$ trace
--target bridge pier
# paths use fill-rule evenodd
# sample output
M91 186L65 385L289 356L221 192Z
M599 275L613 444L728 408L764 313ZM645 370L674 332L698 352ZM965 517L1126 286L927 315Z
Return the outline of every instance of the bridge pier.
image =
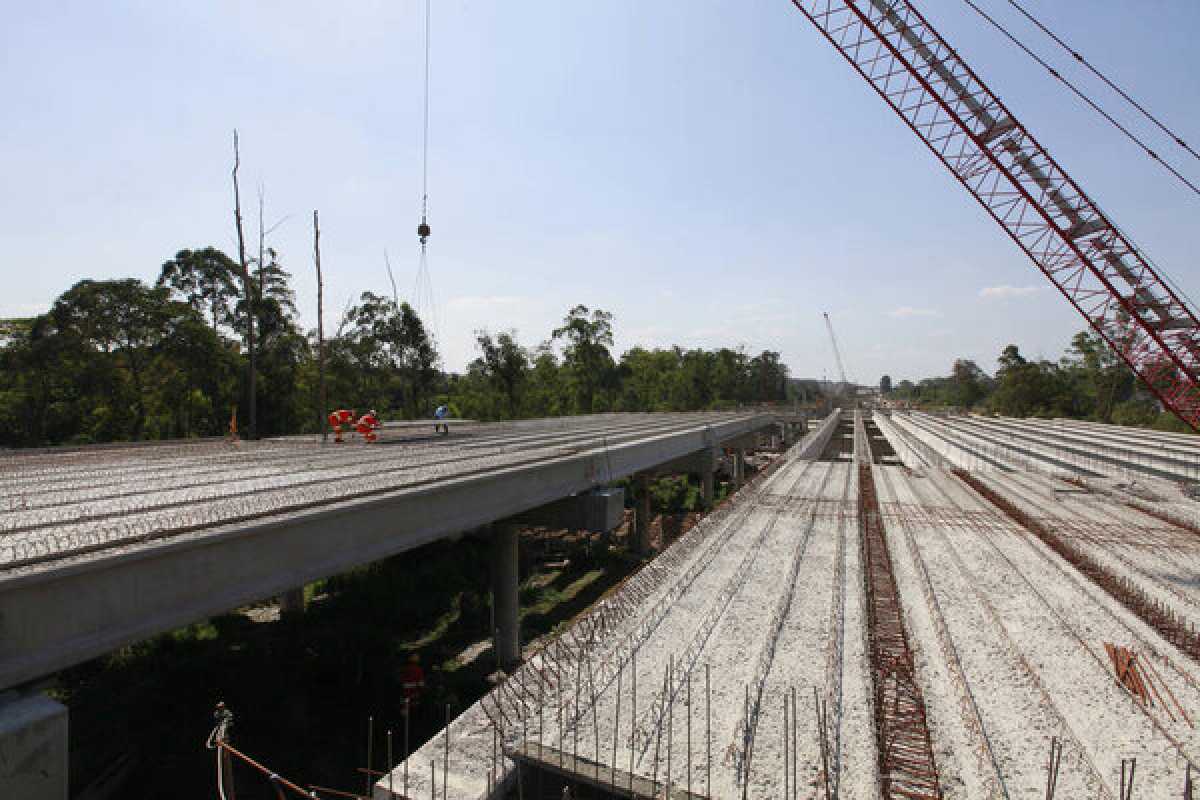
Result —
M651 513L650 476L644 473L636 475L637 491L637 503L635 508L634 523L633 551L640 555L648 555L651 551L650 533Z
M21 696L13 692L0 697L0 797L27 800L68 800L68 710L65 706L41 694Z
M519 561L518 557L519 527L510 523L495 523L491 526L492 550L492 569L494 624L494 650L500 667L506 671L520 662L519 603Z
M702 503L706 510L711 509L713 505L715 496L714 483L715 459L711 449L707 448L699 454Z

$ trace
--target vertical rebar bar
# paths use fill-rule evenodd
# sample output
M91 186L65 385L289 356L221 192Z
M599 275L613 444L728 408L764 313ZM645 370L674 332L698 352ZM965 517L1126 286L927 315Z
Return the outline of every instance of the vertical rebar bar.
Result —
M631 663L631 714L629 766L629 790L632 795L633 785L634 761L636 745L637 707L637 649L635 648L632 654Z
M371 778L373 747L373 716L368 716L367 742L366 757L366 768L365 789L364 794L370 795L371 791Z
M709 665L705 664L706 724L706 796L711 798L711 767L712 763L711 742L711 699L710 686Z
M652 779L652 790L657 796L658 772L662 728L661 721L655 726L656 730L656 737ZM668 673L664 672L663 691L665 695L667 687Z
M450 711L450 704L446 703L446 717L445 740L443 767L443 800L446 800L447 794L449 750L450 750L450 724L451 720Z
M1045 800L1053 800L1055 795L1061 759L1062 749L1062 745L1057 737L1052 737L1050 756L1047 772L1047 779Z
M403 792L407 800L409 789L409 760L411 755L409 734L410 730L410 699L406 697L404 707L404 744L405 756L402 781L403 785Z
M578 768L578 736L581 716L579 712L580 694L582 687L582 658L578 657L576 663L575 694L572 712L572 725L573 739L572 754L573 758L572 767L573 771Z
M792 778L791 782L792 794L792 800L796 800L799 794L798 789L798 707L796 689L793 685L790 690L792 711L791 719L792 755L791 761L792 765Z
M824 791L825 800L830 800L830 786L827 731L826 722L825 706L819 695L817 688L813 687L817 718L820 753L822 758Z
M750 768L751 746L751 741L749 711L750 706L749 699L749 687L747 683L745 687L744 704L744 711L743 718L745 722L742 778L742 800L748 800L748 792Z
M789 698L785 691L783 699L783 753L784 775L784 800L790 800L792 796L790 789L790 762L789 757L790 739L789 716Z
M388 764L387 768L388 776L388 784L389 796L388 800L394 800L393 772L394 774L393 765L394 765L392 751L392 732L389 728L387 731L387 758Z
M431 775L430 796L431 800L436 800L436 759L431 759Z
M687 712L686 735L687 758L686 761L687 769L686 788L690 797L692 788L692 738L691 734L692 728L692 699L690 669L686 677L686 704Z
M619 739L621 702L623 667L623 663L619 669L617 678L616 701L616 705L614 723L614 731L610 775L610 786L616 789L615 778L615 774Z
M589 654L588 663L588 675L593 721L594 749L596 763L599 765L601 758L601 747L598 720L596 686L595 686L592 662Z
M672 769L673 731L674 663L673 656L669 658L668 671L667 723L667 749L666 772L666 795L669 799L672 784Z

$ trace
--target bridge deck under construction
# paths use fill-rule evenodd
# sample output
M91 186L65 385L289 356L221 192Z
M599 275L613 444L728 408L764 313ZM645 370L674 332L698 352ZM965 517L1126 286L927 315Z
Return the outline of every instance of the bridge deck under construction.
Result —
M1094 432L1111 463L1065 455L1037 424L879 414L855 421L854 460L828 444L837 426L822 426L824 441L802 443L556 637L532 644L521 667L408 759L407 795L468 798L528 796L542 769L528 753L542 751L579 768L580 796L632 796L620 784L715 798L865 797L869 796L1044 797L1050 779L1059 797L1118 796L1128 759L1137 759L1135 796L1177 796L1184 788L1186 764L1200 758L1200 666L1178 633L1200 621L1200 527L1189 521L1199 510L1185 477L1198 452L1187 440L1151 440L1158 450L1098 438L1126 435L1115 428ZM878 521L899 613L887 630L903 626L913 683L909 743L881 732L900 708L875 708L882 698L902 696L877 684L890 650L872 648L871 575L864 573L864 501ZM1087 558L1070 560L1035 532L1040 525ZM1037 445L995 432L1002 425L1040 437ZM1148 471L1176 471L1175 481ZM874 492L860 491L869 475Z

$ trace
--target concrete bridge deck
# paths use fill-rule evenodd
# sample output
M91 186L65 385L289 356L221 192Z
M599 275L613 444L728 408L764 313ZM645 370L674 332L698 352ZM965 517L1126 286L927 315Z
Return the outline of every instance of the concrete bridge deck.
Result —
M387 430L377 445L323 443L315 436L230 444L222 441L17 453L0 458L0 688L19 685L149 636L462 531L470 530L620 478L714 449L777 424L772 416L760 413L700 413L692 414L617 414L462 427L446 438L418 429Z

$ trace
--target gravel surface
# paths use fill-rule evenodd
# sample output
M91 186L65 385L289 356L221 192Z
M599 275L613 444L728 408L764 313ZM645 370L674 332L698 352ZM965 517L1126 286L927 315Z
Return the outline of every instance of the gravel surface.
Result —
M1115 679L1104 642L1130 647L1156 669L1163 686L1193 719L1200 715L1200 666L938 463L973 469L977 477L1084 550L1112 572L1127 577L1187 618L1200 622L1200 536L1127 505L1136 500L1181 519L1197 517L1197 504L1170 481L1092 470L1093 462L1063 463L1059 440L1032 423L1022 438L1008 436L1015 424L898 413L879 426L909 467L872 467L943 790L946 798L1044 798L1051 736L1064 744L1057 796L1117 798L1122 758L1138 758L1135 797L1174 797L1182 788L1184 765L1200 756L1200 734L1159 702L1144 708ZM791 456L768 479L744 489L731 505L705 518L608 600L623 610L604 626L579 621L563 638L588 637L587 659L533 654L508 687L462 715L451 727L450 797L477 798L486 793L494 737L489 717L516 709L521 687L538 687L537 672L553 676L559 659L570 667L543 684L563 693L560 735L557 696L544 696L538 725L536 688L526 692L527 719L509 724L497 741L539 743L679 786L720 798L741 798L746 773L749 798L784 798L785 757L798 780L796 797L823 798L823 774L815 720L814 687L829 709L831 787L844 799L879 795L853 465L800 461ZM413 756L414 771L440 754L440 738ZM1121 431L1103 431L1109 456L1129 442ZM783 734L796 690L796 744ZM1191 443L1162 439L1181 458ZM1087 488L1054 477L1084 478Z

